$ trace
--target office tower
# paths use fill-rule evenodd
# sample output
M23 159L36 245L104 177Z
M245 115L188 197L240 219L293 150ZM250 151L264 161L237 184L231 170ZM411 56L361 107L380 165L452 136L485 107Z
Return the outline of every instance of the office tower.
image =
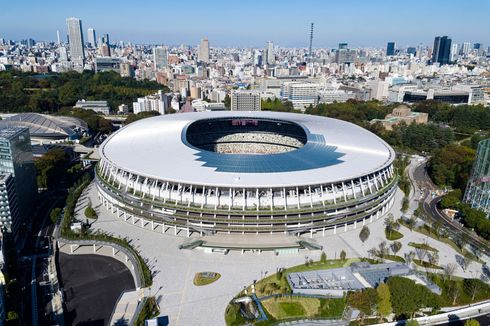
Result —
M464 55L468 55L470 51L470 46L471 46L470 42L464 42L461 48L461 54Z
M348 48L348 43L339 43L338 48L340 50L347 50Z
M14 239L18 238L20 229L22 224L19 211L19 205L15 185L14 179L10 173L0 173L0 227L3 232L11 233Z
M268 41L267 44L267 45L264 51L265 61L267 65L271 65L275 64L275 57L274 50L274 46L272 41Z
M311 59L313 58L313 51L312 49L313 39L314 23L311 23L310 34L309 50L308 54L308 58Z
M490 218L490 138L488 138L479 142L477 150L477 156L473 166L472 173L468 183L464 198L464 201L470 204L474 208L483 211Z
M447 37L449 36L437 36L434 41L434 45L432 55L432 63L438 63L441 65L450 64L451 39Z
M95 48L97 47L96 40L96 33L95 29L91 28L89 28L88 31L88 41L89 45L91 48Z
M72 61L78 64L83 65L85 59L84 48L84 42L82 28L82 23L80 19L71 17L66 20L68 29L68 33L70 50L70 56Z
M450 61L453 62L457 60L458 50L458 44L452 44L451 48L450 57Z
M60 45L61 43L60 34L58 29L57 31L57 44Z
M28 48L30 48L34 46L35 44L35 40L31 38L28 38L26 44Z
M109 35L106 33L107 34L103 34L99 41L99 46L98 50L100 55L108 57L111 56L110 43L109 39Z
M209 63L209 58L210 60L209 53L209 42L207 38L203 38L205 39L202 39L198 47L198 61L206 63Z
M29 129L25 127L16 127L5 125L0 128L0 151L2 154L0 157L0 173L9 174L13 177L19 210L19 217L18 222L13 222L12 229L16 232L15 237L20 236L19 231L23 225L29 224L35 205L37 194L36 171L33 160ZM5 182L8 188L8 181Z
M387 45L386 56L393 56L395 54L395 50L396 44L395 42L388 42Z
M473 48L475 51L476 49L477 55L482 55L484 50L483 51L484 47L482 43L474 43Z
M240 90L234 90L231 94L231 111L261 111L261 105L260 94L258 91Z
M408 47L407 50L407 54L411 55L416 56L417 52L417 48L415 47Z
M153 54L154 68L155 70L159 70L167 67L168 65L167 52L167 48L165 47L155 47L157 48L153 48Z

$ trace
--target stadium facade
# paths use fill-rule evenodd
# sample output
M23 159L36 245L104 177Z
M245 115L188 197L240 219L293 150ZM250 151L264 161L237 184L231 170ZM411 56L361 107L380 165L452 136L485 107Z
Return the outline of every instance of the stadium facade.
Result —
M207 235L218 233L260 234L279 233L294 235L322 232L360 223L364 224L383 216L393 203L397 180L393 165L395 154L391 147L372 133L353 124L339 120L301 114L266 112L208 112L167 115L144 119L128 125L110 136L99 148L101 159L96 170L96 183L100 201L120 218L145 221L171 227L191 233L196 232Z

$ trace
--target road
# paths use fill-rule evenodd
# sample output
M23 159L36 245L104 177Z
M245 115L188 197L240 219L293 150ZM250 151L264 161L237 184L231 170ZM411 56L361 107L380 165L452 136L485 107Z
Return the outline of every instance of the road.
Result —
M416 192L421 190L425 191L421 200L424 211L430 220L439 222L444 226L445 226L452 238L459 238L463 233L466 237L466 241L471 247L476 248L490 257L490 246L486 241L460 224L448 218L438 210L437 205L443 196L438 196L432 197L432 192L436 190L436 186L432 182L426 171L426 162L424 161L416 167L413 171L409 171L409 176L416 184Z

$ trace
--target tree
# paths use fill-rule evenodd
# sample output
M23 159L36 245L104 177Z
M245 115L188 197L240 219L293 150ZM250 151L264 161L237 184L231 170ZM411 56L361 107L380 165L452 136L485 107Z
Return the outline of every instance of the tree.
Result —
M419 326L419 325L418 321L414 319L412 319L408 320L405 324L405 326Z
M393 241L395 242L391 243L390 247L394 255L396 255L401 248L402 247L402 243L398 241Z
M417 248L416 247L415 252L417 256L420 261L424 261L425 258L427 254L427 249L423 248Z
M392 236L392 232L398 230L400 226L398 222L396 221L395 220L393 214L390 213L387 218L386 217L384 222L386 227L386 231L388 232L390 239Z
M480 326L480 325L479 321L478 321L474 319L470 319L466 321L464 325L465 326Z
M7 314L7 321L11 321L19 319L18 313L15 311L9 311Z
M456 302L460 295L460 289L457 282L455 281L450 281L450 282L447 288L447 294L449 298L453 300L452 303L454 306L456 303Z
M160 114L159 112L155 111L143 111L145 112L140 112L136 114L129 113L127 117L123 124L126 125L136 121L150 117L159 116Z
M439 256L437 252L432 252L428 254L428 260L431 265L437 265L439 261Z
M343 261L347 260L346 259L346 254L345 250L341 250L340 255L340 259Z
M54 148L45 153L44 155L39 158L35 160L35 164L37 171L37 182L39 187L42 188L52 189L59 185L61 181L65 179L69 163L69 158L67 154L63 149L59 148Z
M448 280L451 281L452 277L453 276L457 266L453 263L448 263L448 264L444 266L444 273Z
M379 243L378 248L379 246L379 250L378 254L382 257L387 254L388 249L387 242L385 241L383 241Z
M325 264L327 260L327 257L325 252L323 250L320 257L320 262L323 264Z
M91 219L95 219L97 218L97 214L95 210L90 206L89 206L85 209L84 213L86 217Z
M225 104L225 108L230 109L231 107L231 98L229 94L226 94L224 99L223 102Z
M412 280L398 276L389 277L387 284L390 288L391 300L393 311L398 318L410 318L418 310L425 307L438 308L440 305L440 300L439 296L433 293L426 287L416 283Z
M61 213L61 208L55 208L51 210L50 215L50 220L54 223L56 223Z
M390 290L387 284L383 283L381 283L377 288L376 290L377 294L377 311L380 316L381 320L382 319L392 313L391 298Z
M347 293L347 301L350 306L359 310L362 315L361 320L361 324L363 321L365 316L368 316L372 314L376 304L377 293L375 289L371 288L367 288L360 291L352 292Z
M414 257L415 257L415 252L411 251L409 252L404 254L404 258L407 264L408 265L410 266L412 262Z
M464 279L463 282L463 286L465 293L469 295L470 296L472 301L474 301L481 288L484 288L484 285L482 281L477 279Z
M359 237L363 244L369 238L370 232L369 228L367 226L363 226L359 234Z

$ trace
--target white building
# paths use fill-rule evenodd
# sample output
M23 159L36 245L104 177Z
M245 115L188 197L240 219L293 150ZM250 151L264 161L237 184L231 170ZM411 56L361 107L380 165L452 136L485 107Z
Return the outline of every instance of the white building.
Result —
M386 81L378 80L374 80L372 81L368 81L367 84L371 92L370 95L370 99L373 100L382 100L387 98L388 96L388 91L389 83Z
M260 94L258 91L240 90L236 90L231 92L231 111L261 111L261 103Z
M165 96L162 91L158 91L157 93L140 98L137 99L137 102L133 102L133 113L136 114L143 112L156 111L163 115L167 110L166 98L166 94Z
M80 108L86 110L92 110L95 112L103 114L108 115L110 111L107 101L87 101L83 99L78 101L77 101L74 107L76 108Z
M319 90L319 85L315 83L293 82L284 82L281 87L281 97L286 100L290 101L295 109L303 110L311 104L313 106L318 104Z

